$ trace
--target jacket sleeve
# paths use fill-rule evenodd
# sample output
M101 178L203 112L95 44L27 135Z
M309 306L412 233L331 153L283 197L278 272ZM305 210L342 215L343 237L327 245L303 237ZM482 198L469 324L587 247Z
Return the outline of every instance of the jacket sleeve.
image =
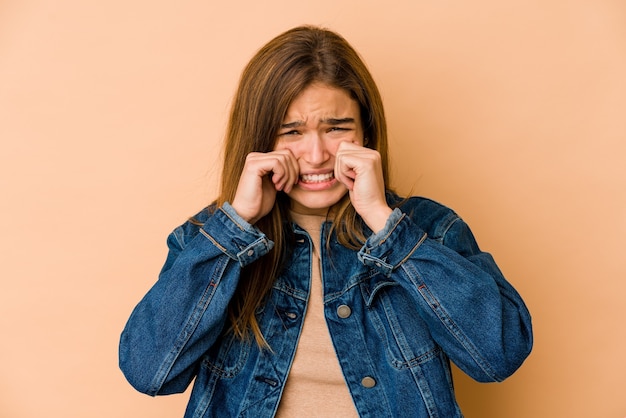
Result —
M432 336L457 366L474 379L481 382L502 381L516 370L530 353L533 341L530 315L520 295L505 279L491 256L480 250L468 226L450 210L444 233L436 239L432 239L399 209L395 209L383 230L369 238L359 253L362 262L390 277L414 295L419 313L428 324Z
M242 267L265 255L274 245L260 231L242 220L227 202L223 207L212 213L201 227L187 223L175 230L168 238L169 253L158 280L134 309L121 335L119 347L119 364L129 383L139 391L151 395L175 393L184 391L196 374L198 362L219 336L225 324L228 304L234 294Z

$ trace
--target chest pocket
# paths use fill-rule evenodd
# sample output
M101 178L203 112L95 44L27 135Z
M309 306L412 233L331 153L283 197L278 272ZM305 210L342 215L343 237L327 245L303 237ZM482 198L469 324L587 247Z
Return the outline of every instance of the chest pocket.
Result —
M361 291L365 302L368 322L371 327L387 349L387 356L391 364L398 369L414 367L433 359L439 354L440 349L431 336L427 326L420 316L416 308L417 304L399 284L377 273L368 281L361 283Z

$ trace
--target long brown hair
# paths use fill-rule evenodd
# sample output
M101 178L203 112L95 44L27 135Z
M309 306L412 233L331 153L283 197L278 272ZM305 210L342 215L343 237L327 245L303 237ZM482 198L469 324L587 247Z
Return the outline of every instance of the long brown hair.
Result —
M268 152L274 149L279 128L290 104L295 97L313 82L320 82L343 89L359 103L366 147L378 150L381 156L384 181L388 184L388 155L386 122L381 98L373 78L356 51L339 34L319 27L301 26L287 31L273 39L259 50L244 69L232 106L226 134L220 196L216 200L217 205L233 201L246 156L251 152ZM266 255L243 269L239 285L229 308L229 316L233 332L240 338L245 338L252 333L260 346L267 346L258 324L255 314L270 290L286 259L290 240L290 233L287 196L280 192L273 209L255 225L274 242L274 249ZM333 209L335 232L340 243L351 248L359 248L364 240L360 219L346 195Z

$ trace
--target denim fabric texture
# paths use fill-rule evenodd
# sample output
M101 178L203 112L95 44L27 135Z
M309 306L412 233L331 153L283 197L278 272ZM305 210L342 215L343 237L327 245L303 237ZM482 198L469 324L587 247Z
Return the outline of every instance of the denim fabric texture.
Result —
M480 250L468 226L453 211L433 201L417 197L402 200L391 193L387 196L394 210L382 232L371 234L359 252L347 249L331 237L330 248L322 247L321 262L326 322L345 380L360 417L463 417L455 399L449 361L479 382L501 382L519 368L532 349L531 317L520 295L505 279L490 255ZM274 417L292 364L307 307L313 246L310 236L294 224L295 239L290 259L256 318L272 351L259 349L253 338L242 342L227 332L227 307L235 291L242 267L251 264L274 247L263 233L240 218L228 203L219 208L207 208L195 216L202 226L189 222L175 229L168 238L169 253L159 278L133 311L121 336L119 351L120 366L129 382L138 390L152 396L183 392L194 381L185 417ZM324 223L321 242L325 241L331 223Z

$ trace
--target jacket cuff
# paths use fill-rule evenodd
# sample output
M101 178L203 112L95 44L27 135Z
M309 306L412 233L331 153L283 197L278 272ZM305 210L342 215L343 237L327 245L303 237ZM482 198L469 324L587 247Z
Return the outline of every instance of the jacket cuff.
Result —
M246 266L266 254L273 248L274 244L263 232L240 217L228 202L225 202L207 221L203 226L200 231L204 236L210 240L227 255L231 258L237 260L242 267Z
M414 224L399 208L395 208L389 217L383 229L369 237L359 252L358 257L363 264L378 270L387 277L391 276L392 271L396 268L414 252L422 243L426 238L426 233Z

